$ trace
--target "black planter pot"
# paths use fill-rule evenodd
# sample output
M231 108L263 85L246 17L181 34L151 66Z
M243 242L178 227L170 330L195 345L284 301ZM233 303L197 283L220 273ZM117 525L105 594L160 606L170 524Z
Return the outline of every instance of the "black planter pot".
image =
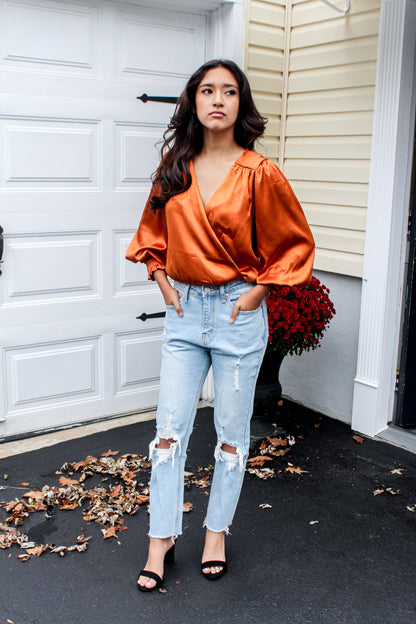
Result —
M254 399L253 418L275 416L279 400L280 402L282 391L282 387L279 380L279 373L281 364L284 358L280 353L272 351L266 351L259 373L255 393Z
M259 373L255 391L253 413L250 430L250 447L254 448L258 442L269 436L275 435L277 431L276 426L272 424L276 419L282 392L282 387L279 380L279 375L280 367L284 357L279 353L271 351L266 351Z

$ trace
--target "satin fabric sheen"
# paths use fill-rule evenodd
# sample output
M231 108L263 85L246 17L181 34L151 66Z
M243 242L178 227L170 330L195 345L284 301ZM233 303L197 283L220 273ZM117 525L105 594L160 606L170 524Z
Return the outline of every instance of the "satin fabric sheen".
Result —
M302 209L287 180L278 167L271 161L250 150L245 150L233 164L219 187L204 206L198 187L192 161L190 165L192 184L188 190L171 198L163 209L152 212L147 201L138 229L127 250L126 257L129 261L146 263L150 279L157 268L165 269L170 277L183 283L202 285L221 285L238 279L261 284L300 285L310 283L314 257L314 241ZM254 196L257 249L253 250L252 231L253 200ZM150 198L157 190L153 187Z

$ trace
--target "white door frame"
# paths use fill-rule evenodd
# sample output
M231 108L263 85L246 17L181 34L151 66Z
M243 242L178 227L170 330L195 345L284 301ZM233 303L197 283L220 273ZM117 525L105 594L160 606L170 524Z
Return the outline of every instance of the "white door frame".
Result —
M374 436L387 427L393 416L396 374L399 349L409 204L415 115L415 99L416 0L382 0L380 18L374 115L363 282L357 367L354 389L352 428L369 436Z

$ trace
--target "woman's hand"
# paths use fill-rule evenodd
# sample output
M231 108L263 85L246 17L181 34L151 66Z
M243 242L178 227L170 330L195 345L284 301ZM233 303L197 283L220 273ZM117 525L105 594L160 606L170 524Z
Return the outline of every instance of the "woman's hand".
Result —
M166 305L169 306L174 306L176 311L179 316L183 316L183 312L180 303L179 293L176 289L172 287L167 278L165 271L161 269L158 269L154 271L153 275L160 289Z
M267 285L256 285L249 291L240 295L240 296L235 303L230 317L230 323L233 323L237 317L240 310L243 311L250 311L254 310L260 306L263 299L268 293L270 291L271 287Z

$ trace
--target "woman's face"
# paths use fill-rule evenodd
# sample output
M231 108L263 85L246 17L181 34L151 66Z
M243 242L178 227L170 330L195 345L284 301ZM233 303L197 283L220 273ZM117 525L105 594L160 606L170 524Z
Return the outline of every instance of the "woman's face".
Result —
M233 128L238 117L240 98L238 84L233 74L227 69L223 67L218 67L209 70L198 85L195 98L196 111L198 119L204 128L213 132L220 132Z

